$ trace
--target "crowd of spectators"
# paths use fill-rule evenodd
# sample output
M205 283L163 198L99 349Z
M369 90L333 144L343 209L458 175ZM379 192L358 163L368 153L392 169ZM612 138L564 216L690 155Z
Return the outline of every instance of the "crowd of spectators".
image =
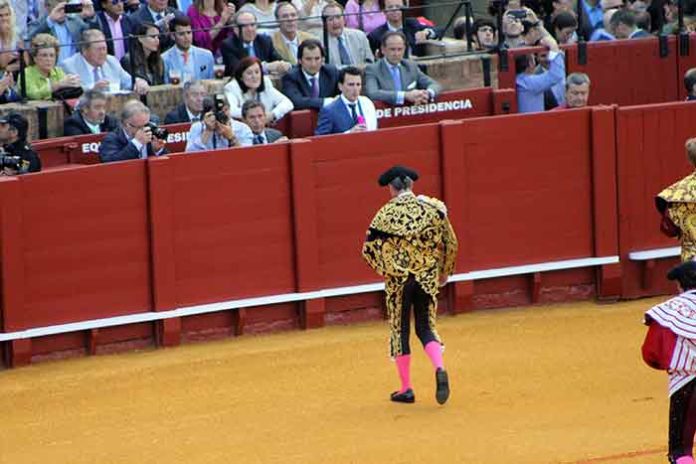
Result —
M73 114L65 115L65 135L117 132L102 147L103 162L163 153L150 122L160 122L144 104L128 103L117 120L108 115L108 94L132 90L144 100L153 85L183 84L183 101L165 116L163 123L193 122L186 151L267 143L286 139L272 127L295 108L320 110L316 134L373 130L377 125L373 100L395 105L425 104L436 99L442 88L411 59L411 55L421 55L426 41L441 38L446 31L423 19L405 16L406 0L374 0L338 2L331 0L235 1L211 0L0 0L0 103L17 101L23 93L30 100L65 100L81 96ZM589 40L635 40L674 28L676 18L672 1L579 0L583 13L579 21L573 0L534 1L509 0L504 7L499 29L495 18L456 18L452 32L456 40L471 40L477 52L496 52L501 45L509 49L541 45L547 51L516 55L514 61L519 112L528 112L580 107L587 104L591 79L582 73L566 77L562 45L571 44L583 37ZM203 80L226 79L223 96L208 95ZM685 0L686 26L691 27L691 16L696 17L696 0ZM20 61L24 61L23 87L17 80Z

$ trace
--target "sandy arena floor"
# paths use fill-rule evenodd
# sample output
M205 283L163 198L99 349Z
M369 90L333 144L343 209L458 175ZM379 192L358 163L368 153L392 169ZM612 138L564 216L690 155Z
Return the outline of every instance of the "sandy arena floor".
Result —
M440 332L446 343L445 359L454 392L444 408L434 401L434 376L422 350L414 351L413 377L417 400L414 406L390 403L387 395L398 386L395 367L387 357L386 324L374 323L224 340L153 351L59 361L0 372L0 464L41 463L206 463L535 463L628 463L666 463L667 407L666 375L643 365L639 349L646 329L641 325L642 313L658 299L608 305L587 303L479 312L440 319Z

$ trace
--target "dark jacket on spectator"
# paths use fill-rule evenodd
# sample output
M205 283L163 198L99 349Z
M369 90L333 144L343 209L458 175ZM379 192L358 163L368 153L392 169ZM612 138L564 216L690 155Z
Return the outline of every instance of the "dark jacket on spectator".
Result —
M165 116L164 124L170 124L191 122L188 113L185 103L182 103L177 106Z
M30 162L29 167L27 172L40 172L42 168L40 158L27 142L19 140L11 144L5 145L3 148L7 156L19 156L22 160Z
M120 129L115 131L108 133L102 141L99 150L100 159L102 163L117 161L140 159L140 153L134 144L129 141L123 129ZM147 144L147 148L148 158L155 155L151 144ZM166 149L160 155L168 153Z
M232 76L239 61L248 55L242 41L236 34L224 40L221 45L221 52L225 66L225 75ZM256 57L263 62L281 61L282 59L275 49L273 45L271 37L263 34L258 34L254 40L253 45Z
M336 96L339 92L338 88L339 70L333 65L328 64L321 67L319 74L319 98L311 98L311 88L300 66L296 65L282 77L282 91L292 102L296 110L307 109L313 109L320 110L323 105L323 98Z
M416 45L415 33L430 28L420 23L415 18L404 18L402 25L402 31L405 35L407 39L408 45L404 56L409 57L409 48L417 55L423 55L422 45ZM371 48L375 52L380 49L383 35L389 31L388 24L385 23L372 31L368 36ZM432 28L436 34L440 32L437 28Z
M115 54L112 40L112 36L110 28L106 18L106 13L102 11L97 14L98 23L106 38L108 54L113 55ZM126 39L135 29L134 24L130 16L122 14L120 22L124 39L125 54L129 52L129 45L130 41Z
M74 136L92 134L94 133L92 132L86 123L80 111L76 111L69 117L64 120L64 136ZM107 114L104 121L100 126L100 132L102 133L111 132L119 127L118 122L116 119L108 115Z

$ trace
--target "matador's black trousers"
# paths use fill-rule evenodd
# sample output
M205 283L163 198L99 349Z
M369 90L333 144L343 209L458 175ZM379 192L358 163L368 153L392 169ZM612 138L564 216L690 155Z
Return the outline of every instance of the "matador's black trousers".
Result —
M693 450L694 438L696 431L696 379L693 379L670 397L669 428L669 446L668 455L671 463L675 463L677 458L692 455Z
M401 338L402 354L406 355L410 353L410 322L411 308L413 308L416 335L424 346L429 342L437 340L430 326L429 313L429 309L431 302L431 298L421 287L414 277L411 275L404 285L402 297L401 330Z

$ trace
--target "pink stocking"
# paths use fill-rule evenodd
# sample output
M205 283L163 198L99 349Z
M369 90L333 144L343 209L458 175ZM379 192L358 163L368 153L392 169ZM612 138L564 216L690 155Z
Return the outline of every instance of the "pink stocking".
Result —
M396 356L395 360L397 368L401 383L401 388L399 392L400 394L411 388L410 371L410 355L399 355L401 356Z
M435 369L439 368L444 369L444 366L442 354L442 348L440 343L436 341L432 341L427 343L424 348L427 355L430 359L432 364Z

